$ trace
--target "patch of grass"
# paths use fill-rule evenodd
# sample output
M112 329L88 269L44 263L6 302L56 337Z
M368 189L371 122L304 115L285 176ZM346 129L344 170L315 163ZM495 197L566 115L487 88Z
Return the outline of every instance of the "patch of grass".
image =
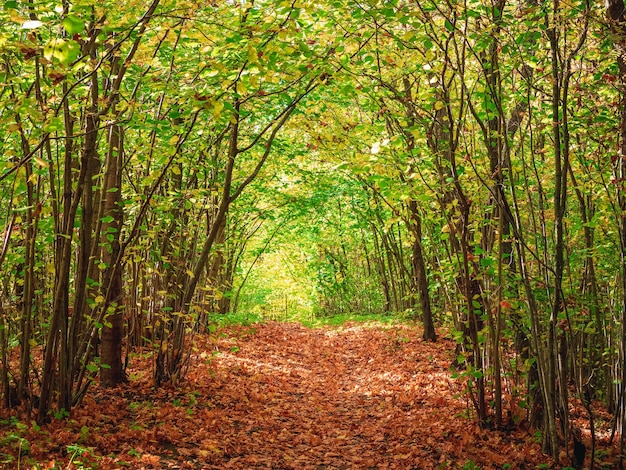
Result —
M131 430L140 431L147 429L146 425L143 423L139 423L135 421L132 421L129 425L129 427Z
M407 321L407 318L400 314L391 314L387 313L375 314L363 314L354 313L350 314L340 314L332 316L303 320L301 323L306 326L311 328L323 326L339 326L349 322L362 323L373 322L387 324L392 324L403 323Z
M130 403L129 402L128 408L130 411L134 411L144 409L153 409L155 406L152 402L148 400L143 400L145 401L134 401Z
M359 314L360 313L340 314L331 316L309 317L311 316L291 317L285 321L293 321L298 322L307 327L312 328L327 326L339 326L349 322L360 323L364 323L373 322L392 325L392 324L407 323L412 321L411 312L403 313ZM249 326L258 323L263 323L267 320L260 315L246 312L239 313L231 313L223 315L219 314L211 314L209 317L209 328L214 331L225 326L234 325L238 325Z
M221 314L210 314L208 320L209 325L220 327L231 325L239 325L248 326L257 323L261 323L264 321L262 316L253 313L245 312L238 312L236 313L231 313L223 315Z

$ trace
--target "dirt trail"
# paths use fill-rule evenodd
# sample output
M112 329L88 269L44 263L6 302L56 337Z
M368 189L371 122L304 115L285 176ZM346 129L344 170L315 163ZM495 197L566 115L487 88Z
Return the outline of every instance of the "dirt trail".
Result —
M113 391L94 389L68 421L55 421L41 430L32 429L26 437L31 444L28 458L62 468L308 469L413 469L534 468L539 462L547 462L538 445L523 430L507 433L480 430L472 419L464 418L469 410L458 380L450 379L451 342L423 343L419 330L403 326L349 325L339 328L308 329L298 324L273 322L246 327L230 327L196 341L183 388L152 389L150 354L133 356L129 369L131 384Z
M536 463L540 455L538 445L526 445L527 434L517 438L479 430L472 420L462 418L468 411L458 382L450 378L449 366L453 344L447 340L434 344L421 342L419 331L401 327L392 327L353 325L338 329L309 329L297 324L270 323L254 327L255 333L248 335L245 328L238 330L242 336L222 337L217 347L222 351L206 368L213 377L207 385L195 384L207 401L189 419L194 432L185 439L200 468L345 469L384 469L473 468L472 463L483 468L502 468L506 463L520 469L523 463Z

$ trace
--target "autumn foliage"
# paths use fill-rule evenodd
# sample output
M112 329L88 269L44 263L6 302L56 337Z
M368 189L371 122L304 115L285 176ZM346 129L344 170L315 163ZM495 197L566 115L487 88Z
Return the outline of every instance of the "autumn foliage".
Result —
M38 463L45 468L186 468L219 469L225 468L322 469L536 468L539 464L551 464L534 435L522 423L499 430L481 430L472 414L472 406L466 402L462 381L451 377L453 342L443 339L439 343L422 342L420 331L413 327L351 324L341 327L310 329L294 323L273 322L248 326L227 327L210 336L196 337L187 380L181 388L153 388L150 353L133 355L127 371L132 384L107 391L94 387L81 407L75 408L68 420L56 420L42 427L21 423L15 418L4 416L0 450L8 468L15 468L17 462Z

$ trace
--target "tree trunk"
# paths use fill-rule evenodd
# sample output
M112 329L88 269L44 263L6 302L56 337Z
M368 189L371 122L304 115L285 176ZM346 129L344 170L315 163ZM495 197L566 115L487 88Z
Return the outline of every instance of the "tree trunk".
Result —
M123 215L121 191L121 167L123 152L123 132L120 126L112 125L109 129L109 146L103 190L104 208L102 239L103 248L102 259L107 266L103 277L104 305L107 310L104 317L101 340L101 387L113 387L123 382L125 378L122 362L122 348L123 330L122 271L118 258L120 250L120 234L123 223Z
M413 236L412 252L413 284L418 297L423 325L423 337L424 341L436 341L437 338L433 318L431 307L428 282L421 241L422 235L421 216L416 202L412 199L409 203L410 219L410 229Z

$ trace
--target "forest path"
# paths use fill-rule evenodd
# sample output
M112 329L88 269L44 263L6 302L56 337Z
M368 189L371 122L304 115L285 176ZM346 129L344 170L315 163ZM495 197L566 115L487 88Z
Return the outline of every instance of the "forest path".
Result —
M483 468L501 468L507 462L517 469L541 459L539 447L528 443L528 435L521 432L521 438L480 430L473 421L460 417L468 406L460 395L461 383L450 378L449 367L454 344L444 339L435 344L422 342L418 329L404 326L350 325L339 328L308 329L298 324L273 322L223 331L214 347L221 352L206 365L192 372L190 377L199 396L193 414L189 415L183 443L175 442L178 457L196 463L196 468L341 469L387 469L472 468L472 462Z
M361 469L447 469L534 468L546 460L534 439L525 431L502 432L481 430L472 419L463 418L469 411L461 381L452 379L449 368L455 344L443 338L436 343L423 343L419 329L404 325L358 324L310 329L295 323L271 322L249 326L231 326L195 339L186 380L178 387L152 388L151 353L132 355L128 370L130 383L115 390L91 389L82 405L74 409L70 420L56 420L40 430L32 429L27 437L30 443L29 457L52 468L215 469L295 469L302 470Z
M237 410L228 417L228 421L212 430L222 437L216 439L232 447L230 463L238 462L278 468L376 468L382 465L399 468L424 468L416 464L428 460L438 462L445 451L439 447L445 437L443 428L430 429L433 422L440 420L438 408L453 406L454 412L462 412L451 391L457 386L448 377L449 357L444 348L433 348L415 340L416 332L397 328L374 328L355 326L339 329L308 329L296 324L272 324L260 325L257 334L244 341L237 352L219 355L215 365L218 371L227 370L225 384L233 384L232 371L237 372L241 386L223 396L227 401L223 406Z

